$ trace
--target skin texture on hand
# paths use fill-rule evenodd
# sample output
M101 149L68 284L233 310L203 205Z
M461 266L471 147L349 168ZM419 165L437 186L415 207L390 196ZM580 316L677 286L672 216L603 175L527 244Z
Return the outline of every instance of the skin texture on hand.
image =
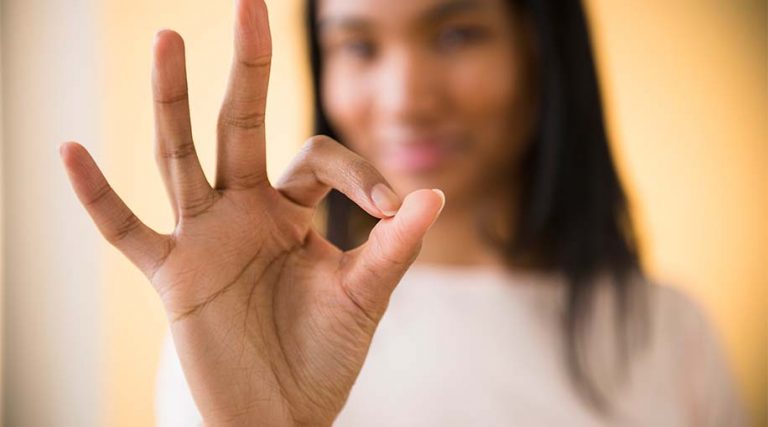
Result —
M264 0L239 0L236 9L235 54L227 94L219 116L216 184L211 187L202 171L192 139L182 37L171 31L161 31L155 39L153 78L157 161L176 216L176 227L170 235L158 234L142 223L118 197L86 150L76 142L63 144L60 153L75 192L103 235L146 275L163 302L185 376L206 425L330 425L343 406L364 361L375 329L399 280L418 254L423 236L436 219L446 200L439 190L416 190L401 201L372 165L325 136L311 138L281 180L273 187L266 176L264 118L271 57L271 38ZM343 253L314 231L311 221L316 207L332 188L336 188L380 220L363 246Z

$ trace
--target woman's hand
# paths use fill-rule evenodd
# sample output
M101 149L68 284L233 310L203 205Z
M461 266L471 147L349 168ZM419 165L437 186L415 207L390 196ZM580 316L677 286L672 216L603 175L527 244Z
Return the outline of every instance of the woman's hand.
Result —
M216 186L212 188L205 178L193 146L188 103L183 40L171 31L160 32L155 41L153 82L158 162L176 215L176 227L171 235L160 235L143 224L117 196L84 148L76 143L64 144L60 151L75 192L106 239L115 246L148 277L161 298L171 323L171 330L189 386L207 425L330 425L343 406L365 358L376 327L387 306L390 294L418 253L423 236L439 214L444 201L441 193L430 190L415 191L401 203L381 175L367 162L326 137L311 138L279 184L272 186L266 176L264 118L272 44L263 0L239 0L237 8L234 61L228 91L219 118ZM380 218L367 243L351 252L341 252L313 230L311 222L315 208L332 187L341 191L369 213Z

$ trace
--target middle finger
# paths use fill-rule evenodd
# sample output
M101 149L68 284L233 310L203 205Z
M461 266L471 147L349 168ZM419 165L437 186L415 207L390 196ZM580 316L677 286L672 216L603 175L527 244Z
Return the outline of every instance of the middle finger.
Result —
M267 182L265 152L265 115L267 92L271 62L272 46L266 6L263 0L238 0L236 9L235 40L235 54L226 95L220 114L218 124L218 154L216 187L220 189L238 189L251 188L259 184Z

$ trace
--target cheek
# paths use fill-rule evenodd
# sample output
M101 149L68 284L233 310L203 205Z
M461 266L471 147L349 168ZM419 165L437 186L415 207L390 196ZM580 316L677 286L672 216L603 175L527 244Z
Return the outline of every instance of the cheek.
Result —
M452 97L465 119L475 122L490 122L495 123L499 121L500 116L505 116L516 104L515 99L519 97L518 84L518 77L515 69L506 61L494 61L490 60L483 63L469 63L454 70L451 76L451 81L448 86L452 91Z
M488 162L498 162L503 159L507 165L510 158L523 149L528 138L528 130L531 126L533 106L529 95L530 89L528 82L524 81L523 74L512 58L505 55L495 55L484 61L469 62L452 73L450 86L452 90L454 103L459 110L463 121L471 131L471 136L476 156L480 157L475 164L489 167Z
M322 85L322 104L328 120L332 125L337 133L338 138L351 149L366 157L370 147L366 137L366 130L371 122L371 111L369 97L366 91L367 84L359 78L351 76L334 69L331 65L325 70Z

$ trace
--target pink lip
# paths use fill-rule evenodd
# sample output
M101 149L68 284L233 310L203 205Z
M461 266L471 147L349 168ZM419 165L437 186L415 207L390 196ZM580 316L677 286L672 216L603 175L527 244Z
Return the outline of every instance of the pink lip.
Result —
M431 142L405 143L401 143L393 144L387 147L382 154L384 163L387 169L408 172L426 172L434 170L440 167L445 161L450 154L450 150L445 143Z

